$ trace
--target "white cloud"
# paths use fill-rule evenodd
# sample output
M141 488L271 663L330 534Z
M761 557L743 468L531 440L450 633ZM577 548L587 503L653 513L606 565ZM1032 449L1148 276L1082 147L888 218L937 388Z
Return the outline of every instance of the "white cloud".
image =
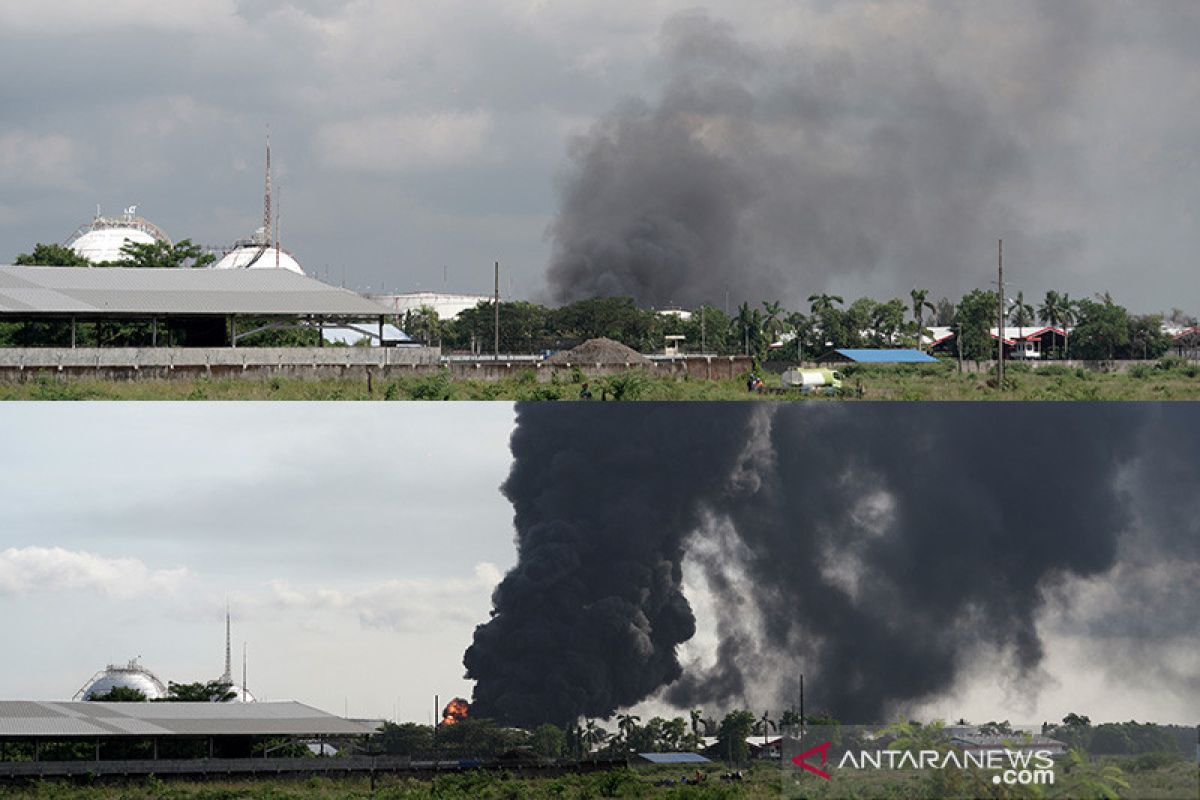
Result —
M464 166L494 157L490 142L492 119L489 113L479 110L471 112L454 111L423 114L385 114L326 125L317 134L317 148L323 161L332 167L366 171L379 170L395 172L440 167Z
M495 564L484 562L475 565L471 575L459 578L393 580L351 591L319 587L296 587L281 579L268 582L269 592L266 597L249 600L279 610L317 612L325 611L350 612L366 628L396 631L422 631L446 622L469 624L479 621L492 591L503 575Z
M110 558L92 553L55 547L51 548L31 546L21 548L11 547L0 552L0 595L18 595L69 590L90 591L112 598L125 599L151 594L176 592L190 577L188 570L181 568L164 570L152 569L136 558Z

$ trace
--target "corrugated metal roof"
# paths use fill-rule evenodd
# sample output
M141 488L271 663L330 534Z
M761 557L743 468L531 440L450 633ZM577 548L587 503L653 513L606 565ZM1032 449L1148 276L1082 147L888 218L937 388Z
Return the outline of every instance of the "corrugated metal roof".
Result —
M297 702L222 703L184 702L62 702L0 701L0 737L42 737L126 735L153 736L188 735L269 735L368 734L374 730L362 722L341 718Z
M356 316L392 315L396 312L359 295L286 270L225 270L0 266L0 315L28 313L67 314L107 313L112 314L247 314L251 315L306 314Z
M912 349L835 349L833 352L857 363L937 363L937 359L925 353Z
M654 764L690 764L711 763L709 759L701 755L695 753L683 752L659 753L652 752L650 753L638 753L640 757Z

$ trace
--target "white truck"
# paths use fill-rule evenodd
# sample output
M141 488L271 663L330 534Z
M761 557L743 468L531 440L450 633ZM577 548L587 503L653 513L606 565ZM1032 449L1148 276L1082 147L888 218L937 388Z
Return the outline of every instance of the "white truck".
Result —
M841 390L843 377L839 371L827 369L790 369L782 373L781 380L782 386L786 389L799 389L802 393L819 392L832 395Z

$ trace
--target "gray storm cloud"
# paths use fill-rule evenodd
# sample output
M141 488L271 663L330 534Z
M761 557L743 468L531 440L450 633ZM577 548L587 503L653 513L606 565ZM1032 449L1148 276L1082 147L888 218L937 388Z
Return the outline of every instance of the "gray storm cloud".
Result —
M796 672L808 677L810 708L826 709L843 721L873 722L948 694L980 653L1002 653L1014 676L1032 675L1043 665L1044 643L1039 623L1048 608L1060 612L1059 625L1106 642L1112 670L1129 669L1195 634L1178 625L1200 611L1194 519L1179 519L1194 502L1183 487L1194 486L1197 468L1190 460L1200 416L1184 406L989 404L797 404L770 409L717 405L633 409L522 406L512 444L514 463L504 491L514 505L518 562L493 595L493 618L478 627L465 661L479 713L512 723L570 722L582 715L603 717L653 695L682 707L730 708L772 694L775 709L791 704ZM695 634L696 620L681 586L684 560L699 567L707 580L717 637L716 664L680 663L676 649ZM1183 691L1197 680L1186 663L1158 675L1167 690ZM1177 476L1164 482L1146 465L1164 451ZM1146 516L1164 503L1172 507L1163 524ZM1165 584L1146 592L1156 576Z

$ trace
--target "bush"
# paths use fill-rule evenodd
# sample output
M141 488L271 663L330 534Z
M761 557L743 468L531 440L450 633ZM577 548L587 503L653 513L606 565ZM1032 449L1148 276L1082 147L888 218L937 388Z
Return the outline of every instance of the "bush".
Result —
M443 369L436 373L418 378L410 384L408 391L410 398L416 400L441 400L449 396L451 385L449 370Z
M1151 367L1145 364L1140 363L1132 365L1126 373L1132 378L1140 380L1150 377L1152 371Z

